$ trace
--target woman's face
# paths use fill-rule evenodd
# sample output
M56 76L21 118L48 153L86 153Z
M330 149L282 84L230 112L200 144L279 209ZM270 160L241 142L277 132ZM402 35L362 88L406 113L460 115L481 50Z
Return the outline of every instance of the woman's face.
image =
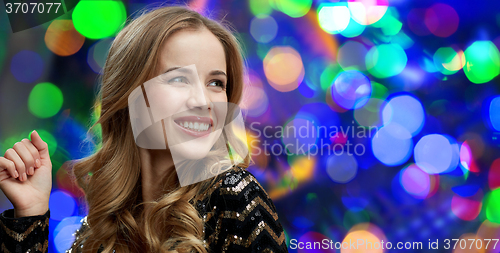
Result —
M208 153L220 136L227 111L226 104L228 100L226 93L227 75L224 47L216 37L208 29L204 28L199 30L182 30L175 33L168 38L160 48L157 66L159 70L156 77L148 81L144 85L151 111L150 113L159 130L160 122L162 131L153 131L154 136L147 137L151 141L165 142L165 137L174 160L195 159L201 159Z

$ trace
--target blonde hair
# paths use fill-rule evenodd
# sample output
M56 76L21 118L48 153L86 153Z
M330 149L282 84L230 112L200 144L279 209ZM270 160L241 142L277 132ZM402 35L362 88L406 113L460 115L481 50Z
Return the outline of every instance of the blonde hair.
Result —
M188 28L197 29L206 28L218 38L224 48L227 66L228 80L227 92L228 102L238 104L242 97L246 64L242 55L241 45L232 33L234 29L224 21L216 22L184 6L168 6L145 11L121 30L113 41L103 70L100 89L93 108L100 108L99 119L90 127L89 132L99 125L102 129L102 138L99 149L93 154L77 161L73 164L71 173L79 187L84 191L88 209L87 221L89 226L74 243L78 246L84 241L83 252L97 252L100 246L104 247L104 252L164 252L175 251L186 252L190 251L207 252L203 245L203 221L194 206L195 202L213 182L214 178L180 188L175 169L162 180L163 194L154 204L149 213L144 212L142 196L139 150L135 142L128 112L128 96L134 89L155 76L160 47L168 37L177 31ZM233 133L228 132L227 139L231 146L242 147L236 140ZM239 166L248 167L251 158L248 154ZM145 217L143 222L138 222L138 217Z

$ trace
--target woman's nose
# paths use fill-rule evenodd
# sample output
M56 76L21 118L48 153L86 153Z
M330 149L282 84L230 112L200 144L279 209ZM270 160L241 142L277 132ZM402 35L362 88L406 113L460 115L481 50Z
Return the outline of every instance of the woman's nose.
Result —
M187 102L187 106L190 110L191 109L199 107L208 107L208 106L211 101L208 95L208 93L206 89L203 84L200 82L192 87L189 98Z

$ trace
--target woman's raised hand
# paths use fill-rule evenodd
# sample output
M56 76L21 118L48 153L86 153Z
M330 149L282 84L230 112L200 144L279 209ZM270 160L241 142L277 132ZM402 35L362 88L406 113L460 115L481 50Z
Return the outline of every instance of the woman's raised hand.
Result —
M52 184L52 166L47 143L43 141L37 132L33 131L31 134L31 141L26 138L19 142L15 143L13 147L8 149L3 157L0 157L0 188L13 205L16 218L28 216L42 215L46 213L49 207L49 201Z

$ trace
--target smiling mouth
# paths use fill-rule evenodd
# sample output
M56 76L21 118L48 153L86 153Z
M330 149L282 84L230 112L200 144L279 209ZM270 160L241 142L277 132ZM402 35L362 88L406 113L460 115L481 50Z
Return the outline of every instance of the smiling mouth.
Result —
M196 133L203 133L211 131L212 127L213 127L213 123L212 119L208 117L188 116L186 117L181 117L174 120L175 123L182 128L189 131Z

